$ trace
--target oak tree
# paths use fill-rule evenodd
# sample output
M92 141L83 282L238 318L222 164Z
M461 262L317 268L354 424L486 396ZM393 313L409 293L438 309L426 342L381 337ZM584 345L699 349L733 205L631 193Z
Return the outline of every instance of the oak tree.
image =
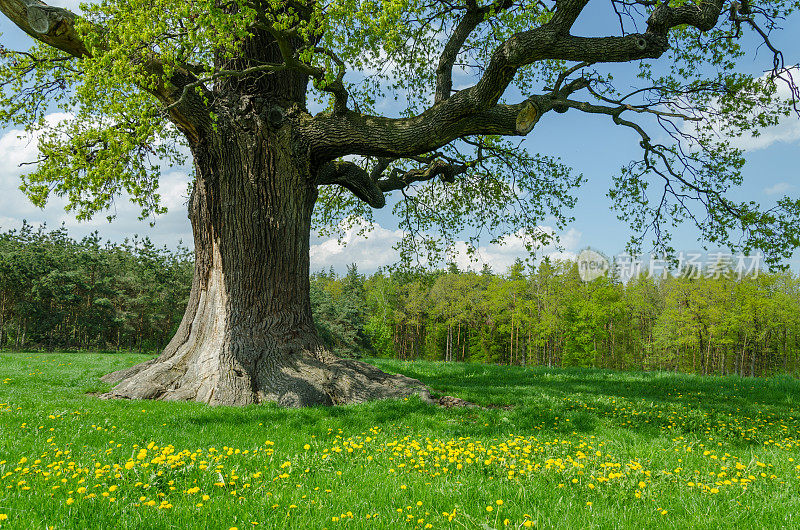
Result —
M547 154L529 153L514 140L534 133L544 114L589 113L630 130L643 156L621 170L609 194L638 233L669 251L669 226L694 221L705 239L745 250L762 249L776 262L797 246L797 202L785 197L770 209L730 199L726 192L741 181L742 152L725 143L725 136L755 133L793 111L796 91L780 51L771 43L770 34L795 6L787 0L594 0L615 15L614 24L585 36L578 29L589 0L103 0L76 13L35 0L0 0L0 11L34 40L30 50L0 49L0 118L37 134L39 155L23 178L23 189L37 205L52 195L64 196L80 218L105 210L119 194L127 194L147 215L161 211L157 190L160 163L178 162L187 148L195 168L189 204L197 260L187 313L173 339L158 358L109 376L112 397L187 400L236 405L272 401L288 406L343 403L429 393L419 381L383 373L363 363L336 358L322 346L314 327L309 299L309 244L312 222L335 226L342 219L366 218L395 190L402 194L394 207L409 235L401 251L447 249L464 228L520 236L528 243L553 236L536 228L538 221L551 214L563 225L581 179ZM766 76L739 71L740 60L759 46L768 52L770 67ZM631 63L630 70L620 75L614 65Z

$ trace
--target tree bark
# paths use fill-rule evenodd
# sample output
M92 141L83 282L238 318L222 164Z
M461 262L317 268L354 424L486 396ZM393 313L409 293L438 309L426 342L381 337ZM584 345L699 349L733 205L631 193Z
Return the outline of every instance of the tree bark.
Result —
M274 128L221 117L214 132L192 146L197 176L189 207L195 242L195 273L187 310L176 334L158 358L106 376L105 381L118 383L105 397L140 399L189 400L222 405L245 405L263 402L275 402L282 406L334 405L414 395L430 401L429 392L421 382L401 375L390 375L362 362L339 359L323 348L313 325L309 293L309 242L312 211L318 193L309 157L294 143L290 125Z
M452 324L448 323L447 337L445 361L449 362L453 361L452 355L453 345L453 341Z

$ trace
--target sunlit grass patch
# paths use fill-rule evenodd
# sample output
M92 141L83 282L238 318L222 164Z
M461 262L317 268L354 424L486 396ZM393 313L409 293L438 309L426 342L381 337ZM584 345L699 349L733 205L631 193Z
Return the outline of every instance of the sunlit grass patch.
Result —
M647 374L626 374L428 363L373 362L422 379L436 389L495 408L444 410L413 399L346 407L288 410L269 405L234 409L190 403L104 401L85 395L89 389L99 390L98 375L142 359L132 355L0 354L0 398L0 515L0 525L13 528L164 527L231 528L448 527L619 527L716 525L799 526L800 506L800 414L786 394L798 392L798 382Z

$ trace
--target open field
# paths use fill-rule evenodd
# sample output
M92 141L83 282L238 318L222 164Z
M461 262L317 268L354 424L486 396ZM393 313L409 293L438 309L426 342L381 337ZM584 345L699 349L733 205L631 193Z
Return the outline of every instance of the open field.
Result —
M101 401L86 394L104 389L98 376L145 359L136 355L66 354L0 354L0 528L360 528L630 527L800 527L800 381L789 379L704 378L684 375L531 369L477 365L373 360L380 367L420 378L438 391L486 405L487 409L443 409L412 400L327 409L286 410L266 405L233 410L186 403Z

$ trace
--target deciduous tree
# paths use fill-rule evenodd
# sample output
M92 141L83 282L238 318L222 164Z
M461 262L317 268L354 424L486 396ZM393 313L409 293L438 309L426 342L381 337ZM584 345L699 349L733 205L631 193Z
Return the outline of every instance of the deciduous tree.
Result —
M81 218L103 209L124 191L148 214L159 211L157 160L180 160L181 147L188 147L196 169L188 208L194 232L196 265L191 297L179 331L158 359L112 375L114 397L189 400L235 405L272 401L288 406L343 403L428 392L417 380L387 375L365 364L336 358L322 346L315 331L309 299L309 236L315 205L320 221L333 222L385 206L387 193L402 191L396 210L410 236L402 250L406 255L421 235L436 233L423 247L442 251L463 228L523 234L528 242L550 236L536 231L537 221L550 214L565 223L564 207L575 205L571 191L581 180L548 155L529 153L510 140L534 133L542 116L569 111L589 113L630 130L642 147L642 157L619 173L611 193L623 216L667 248L669 223L694 219L705 237L715 243L735 242L743 230L742 248L762 248L775 260L797 245L797 202L785 198L771 211L727 198L725 192L740 180L741 153L718 141L718 132L736 134L774 123L792 107L777 97L776 86L790 74L768 37L776 22L792 11L788 0L608 0L607 8L619 14L619 23L589 37L574 29L589 0L329 0L108 0L89 6L79 15L35 0L0 0L0 11L36 41L29 51L2 50L0 118L39 132L39 156L22 182L29 196L39 205L51 194L65 196ZM765 78L737 72L737 60L758 42L773 51L774 67ZM615 87L609 64L634 63L639 70ZM376 103L384 95L408 102L393 115L379 116ZM64 121L47 124L46 115L55 107L69 114ZM673 143L661 143L650 130L661 124ZM312 115L308 103L320 100L327 109Z

